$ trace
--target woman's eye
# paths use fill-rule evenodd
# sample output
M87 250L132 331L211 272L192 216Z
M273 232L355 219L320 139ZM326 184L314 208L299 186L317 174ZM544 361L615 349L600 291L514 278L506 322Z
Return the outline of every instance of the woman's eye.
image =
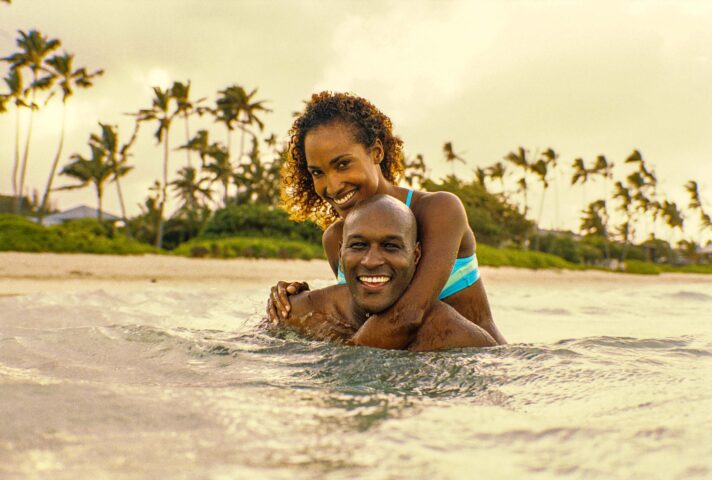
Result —
M309 171L312 177L317 177L322 175L322 172L317 170L311 170Z
M338 162L337 166L339 169L343 169L349 166L349 161L347 160L342 160Z

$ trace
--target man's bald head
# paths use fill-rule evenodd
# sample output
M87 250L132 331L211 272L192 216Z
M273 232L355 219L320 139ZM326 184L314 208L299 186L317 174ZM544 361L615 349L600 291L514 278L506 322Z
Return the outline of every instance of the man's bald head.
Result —
M380 223L387 223L396 226L404 237L410 244L411 248L415 246L417 242L417 225L415 217L410 208L400 201L388 195L379 194L371 197L357 204L347 216L344 222L343 233L344 238L346 238L350 227L361 222Z

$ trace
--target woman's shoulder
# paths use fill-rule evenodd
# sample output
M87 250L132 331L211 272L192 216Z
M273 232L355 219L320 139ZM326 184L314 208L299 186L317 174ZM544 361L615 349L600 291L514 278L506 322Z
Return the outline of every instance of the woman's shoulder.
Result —
M413 198L413 209L416 215L421 212L426 215L437 215L446 213L451 214L460 214L465 215L465 211L464 206L458 196L452 193L445 191L428 192L418 191L414 191Z
M338 220L330 225L329 225L322 235L322 243L325 249L328 249L328 247L338 243L341 239L343 230L343 220Z

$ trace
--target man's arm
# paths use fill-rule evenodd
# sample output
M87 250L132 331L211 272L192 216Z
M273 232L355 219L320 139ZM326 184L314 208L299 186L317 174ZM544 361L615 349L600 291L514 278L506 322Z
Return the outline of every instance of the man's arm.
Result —
M498 344L488 332L465 318L453 308L442 302L438 302L433 307L419 330L413 343L407 349L411 351L429 351L453 348L472 347L485 347L494 346Z
M358 325L344 314L348 291L346 285L336 285L312 291L305 291L290 297L291 309L286 318L279 318L279 325L292 328L317 340L343 341L344 342L352 337L358 329Z

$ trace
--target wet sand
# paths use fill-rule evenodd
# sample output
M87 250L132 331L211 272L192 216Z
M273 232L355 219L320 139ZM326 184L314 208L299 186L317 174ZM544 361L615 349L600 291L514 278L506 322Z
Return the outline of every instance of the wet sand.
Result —
M231 290L242 287L273 284L278 280L331 280L333 276L326 261L321 260L225 259L197 259L159 255L127 256L76 254L30 253L0 252L0 296L20 295L36 293L83 291L101 289L141 289L149 285L174 286ZM511 268L481 267L482 276L489 290L506 288L510 284L528 284L539 287L547 285L555 286L574 282L581 285L614 283L619 284L676 283L712 283L712 276L691 274L633 275L594 271L536 270Z

